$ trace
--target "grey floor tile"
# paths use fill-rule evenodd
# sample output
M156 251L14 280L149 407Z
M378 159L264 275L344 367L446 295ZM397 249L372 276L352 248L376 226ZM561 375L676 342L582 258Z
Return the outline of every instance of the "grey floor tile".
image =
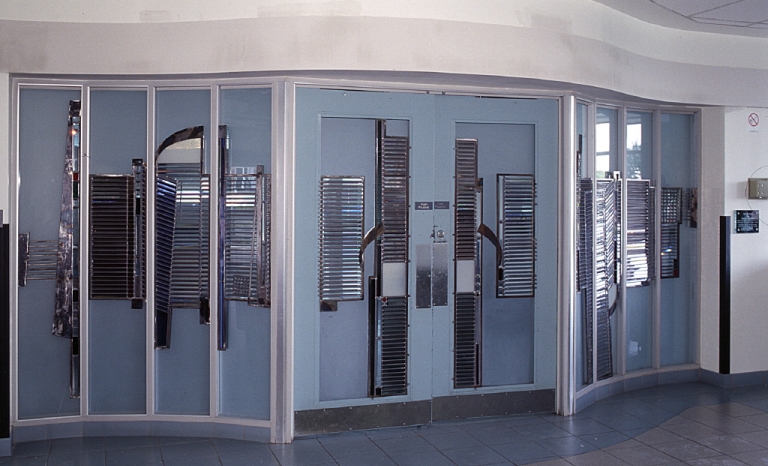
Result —
M682 461L687 461L695 459L717 456L721 455L721 453L696 442L685 439L683 440L654 445L654 448L670 456Z
M764 413L759 411L757 414L753 414L742 416L739 419L760 427L764 428L768 428L768 413Z
M768 448L768 431L759 431L753 432L740 434L736 434L736 436L745 440L749 442L760 446L764 448Z
M581 419L571 420L570 419L560 422L554 422L555 425L571 434L579 436L591 434L601 433L614 431L614 429L591 419Z
M40 456L34 457L26 457L14 458L10 457L4 458L0 458L0 465L7 466L46 466L48 458L47 456Z
M548 459L555 456L550 450L534 442L528 441L528 442L505 444L491 446L494 450L505 458L517 464L523 464L523 461L527 460Z
M687 464L694 466L748 466L747 464L731 457L723 455L723 456L705 458L688 461Z
M593 445L598 448L605 449L632 439L630 437L622 433L614 431L609 432L606 432L594 434L579 436L579 438ZM637 442L638 446L639 442Z
M217 452L211 440L207 439L190 443L178 443L163 445L159 446L164 462L169 463L174 463L203 458L218 458Z
M365 433L367 437L373 440L380 440L394 438L413 437L418 436L415 431L415 429L409 428L384 428L382 429L366 430Z
M395 456L407 455L412 453L432 451L438 451L430 443L420 436L416 435L399 438L391 438L380 440L375 440L375 442L383 451L396 460Z
M106 441L104 437L75 437L77 438L56 439L52 440L51 443L50 453L55 454L60 452L79 451L105 450Z
M751 451L761 450L763 447L752 443L739 437L732 435L726 435L722 436L716 436L699 439L698 442L708 447L727 455Z
M52 453L49 457L47 465L50 466L105 466L106 462L105 457L105 451L101 450L81 450L77 451L64 451L56 453Z
M484 445L479 440L465 432L447 432L443 433L439 433L426 435L421 436L437 449L442 451L452 449L474 447Z
M35 457L46 456L50 453L51 440L43 440L39 441L27 442L16 444L13 449L13 455L15 458L28 457Z
M394 458L393 459L398 466L451 466L456 464L454 463L441 453L436 451L430 452L419 452L408 454Z
M553 424L547 423L543 424L539 424L519 426L513 427L513 430L526 437L533 439L541 439L571 436L571 434L565 430Z
M268 445L255 442L227 439L213 439L212 441L220 459L223 464L237 464L249 458L253 464L277 464L277 460L270 449Z
M731 455L732 457L737 459L749 465L754 466L763 466L768 465L768 450L759 450L757 451L740 453Z
M105 448L107 450L113 450L137 448L141 447L158 446L158 437L146 436L134 436L132 437L106 437Z
M604 451L598 450L571 457L567 457L566 460L571 464L575 466L623 466L629 464Z
M458 465L465 466L480 466L496 464L504 462L505 458L494 450L487 446L476 446L474 447L462 448L446 450L442 452L448 458Z
M723 403L725 404L707 406L707 408L721 413L727 414L731 416L738 417L750 415L765 414L762 410L757 409L738 402Z
M162 457L159 446L147 446L122 449L106 450L106 466L135 466L162 465Z
M336 463L333 459L317 440L307 441L301 440L288 445L270 445L270 448L278 461L282 466L297 466L332 463Z
M669 431L686 438L691 439L710 437L718 435L725 435L727 432L699 423L699 422L686 419L683 419L679 422L674 424L664 423L663 428Z
M657 450L652 447L643 445L635 447L620 449L613 449L610 454L633 466L647 466L667 464L675 462L677 460Z
M317 436L316 438L321 444L326 445L336 444L359 440L367 440L369 439L364 431L356 431L354 432L346 432L342 433L332 434Z
M189 458L174 460L164 460L164 466L221 466L221 463L219 459L215 457L192 457L194 458Z
M520 441L525 441L526 437L513 430L502 423L498 422L470 430L464 431L485 445L494 445L508 443L512 443Z
M545 439L539 440L537 443L551 451L558 456L572 456L596 450L597 447L578 437L572 436L570 437L565 437Z
M339 466L358 466L362 465L369 466L397 466L397 464L389 457L380 451L377 454L363 458L353 458L336 460Z
M382 450L371 440L366 438L362 440L352 440L348 442L340 443L324 444L323 446L328 453L337 461L347 461L357 459L361 460L379 456L386 456Z
M521 466L523 465L538 466L571 466L565 459L554 457L552 458L541 459L531 460L525 460L518 462L513 463Z
M685 438L665 429L658 427L632 437L633 438L647 445L653 445L657 444L683 440Z

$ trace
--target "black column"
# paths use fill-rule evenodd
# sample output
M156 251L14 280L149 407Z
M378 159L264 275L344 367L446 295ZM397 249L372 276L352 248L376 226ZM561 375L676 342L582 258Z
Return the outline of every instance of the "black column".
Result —
M10 438L10 369L9 365L10 355L10 341L9 337L10 321L10 290L9 286L10 268L10 258L9 225L2 222L2 210L0 210L0 438Z
M731 287L730 250L731 216L720 216L720 270L719 291L720 297L719 342L719 370L720 374L730 374L731 336Z

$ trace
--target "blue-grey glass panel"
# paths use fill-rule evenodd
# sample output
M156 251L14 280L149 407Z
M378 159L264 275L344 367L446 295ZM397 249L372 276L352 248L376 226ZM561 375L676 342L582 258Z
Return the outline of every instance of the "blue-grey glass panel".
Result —
M268 420L270 415L270 373L271 325L269 309L251 306L242 301L228 301L228 350L219 352L219 412L222 416ZM226 126L229 139L229 172L255 173L255 166L264 165L264 173L271 173L271 89L240 89L223 89L220 93L220 124Z
M209 325L200 324L199 309L174 309L172 314L171 333L171 345L169 349L156 350L156 404L155 409L158 414L209 414L210 406L209 398L210 384ZM209 174L210 145L212 134L210 127L210 90L158 90L156 97L156 141L158 145L173 133L186 128L198 126L204 126L204 172Z
M198 309L174 309L172 318L173 336L171 348L156 350L157 359L156 414L193 414L204 415L209 414L209 379L208 362L210 358L208 339L209 326L200 324ZM200 369L204 365L205 371Z
M627 371L631 371L650 367L652 363L652 332L653 294L651 286L627 288L626 311L626 336ZM627 111L626 116L626 159L624 176L628 179L653 179L653 114L648 112L639 112Z
M661 292L661 362L662 366L690 363L694 361L694 345L696 344L694 335L695 323L694 303L696 268L696 229L690 227L687 217L686 193L697 186L697 172L694 157L694 120L692 114L661 114L661 182L663 187L683 188L683 221L679 226L679 277L660 280Z
M90 414L137 414L146 412L146 309L132 309L130 300L90 300L89 317L89 405L88 409ZM132 159L146 159L147 123L147 94L145 90L120 91L104 90L93 90L90 95L89 146L89 165L91 174L130 174Z
M146 159L147 145L147 94L146 90L126 91L92 90L90 94L89 127L89 157L88 161L91 174L131 174L132 159Z
M230 301L228 313L228 349L219 353L219 409L222 416L268 420L270 415L270 308L250 306L244 301Z
M319 397L320 401L343 399L365 398L368 394L368 301L367 278L364 278L365 299L357 301L342 301L338 303L338 311L320 313L319 360ZM375 152L376 132L375 119L333 118L321 118L321 149L320 176L343 175L364 176L366 181L365 191L364 232L374 227L375 171ZM372 244L365 250L363 278L373 275L374 248ZM388 121L387 130L391 127Z
M146 319L144 309L132 309L130 300L92 300L90 304L89 321L89 414L139 414L146 412Z
M81 99L80 90L21 89L19 99L19 169L20 175L19 198L19 233L30 233L30 240L57 240L60 220L67 121L70 100ZM55 280L28 281L26 287L19 287L18 304L18 417L24 419L79 414L79 400L69 397L70 361L70 339L51 335L54 310Z
M483 250L482 331L482 385L487 386L533 383L534 339L534 298L496 298L496 250L489 241L484 240ZM482 219L484 223L495 230L497 221L496 174L534 174L535 130L534 125L518 124L471 123L457 123L456 128L456 138L478 139L478 177L484 179Z

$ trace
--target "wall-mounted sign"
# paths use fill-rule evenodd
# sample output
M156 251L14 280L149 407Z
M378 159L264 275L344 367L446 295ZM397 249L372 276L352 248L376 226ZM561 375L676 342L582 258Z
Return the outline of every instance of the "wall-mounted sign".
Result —
M736 233L759 233L759 210L736 210Z

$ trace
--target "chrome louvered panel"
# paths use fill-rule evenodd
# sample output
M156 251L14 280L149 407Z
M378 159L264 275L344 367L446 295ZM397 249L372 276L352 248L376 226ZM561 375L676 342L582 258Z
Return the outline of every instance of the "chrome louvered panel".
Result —
M381 222L384 228L380 244L381 263L406 263L408 259L408 218L409 210L408 187L409 181L408 176L409 166L408 162L409 142L408 137L384 136L382 140L379 181L381 188L380 210Z
M62 185L61 210L58 236L55 305L55 310L52 331L54 335L73 338L73 314L77 312L73 307L73 291L78 288L74 271L76 264L76 258L73 250L77 246L73 237L76 233L75 220L77 216L75 210L79 210L78 197L78 186L80 135L80 101L70 101L66 142L66 147Z
M134 290L135 260L137 241L136 242L134 177L130 175L91 175L90 180L90 264L91 268L90 279L90 299L130 299L141 296L141 290Z
M199 164L168 164L158 163L158 176L174 179L176 186L176 200L170 298L172 307L198 308L209 295L208 279L209 275L209 200L210 186L209 175L201 174Z
M268 273L269 269L268 235L269 175L226 175L224 185L226 202L224 212L225 232L224 245L225 277L224 281L225 299L246 301L253 305L269 305L268 291L269 283Z
M250 293L247 300L249 305L270 307L271 301L271 174L262 174L257 176L256 196L254 210L254 224L252 240L254 265L250 279Z
M171 285L173 257L173 246L175 226L177 185L173 180L159 176L156 181L156 238L155 261L155 304L156 318L155 327L156 331L155 346L159 348L168 348L170 343Z
M479 334L479 321L477 314L478 296L474 293L455 293L454 343L454 388L468 388L480 386L479 362L480 356L480 343L477 338Z
M363 300L363 272L360 253L363 238L364 204L364 177L346 176L323 176L320 182L320 195L319 236L320 241L319 280L319 294L321 301Z
M661 278L675 278L679 276L679 227L683 220L682 216L683 192L682 188L662 188L661 201L661 245L660 258Z
M374 377L373 396L405 395L407 391L408 325L408 278L407 274L408 254L409 204L409 137L386 136L386 121L378 120L376 133L377 141L376 219L380 234L376 241L377 246L375 272L377 293L373 323L375 339L373 346L375 354L372 368ZM374 235L378 228L373 229Z
M374 393L379 396L405 395L407 391L407 366L408 350L407 346L408 328L408 303L406 297L391 297L380 301L378 321L377 347L379 353L377 358L379 362L377 373L377 382Z
M536 284L535 265L536 247L534 225L535 193L534 175L513 175L498 175L498 204L500 217L498 223L499 240L503 250L500 276L497 282L497 297L533 297Z
M455 260L475 260L477 256L477 243L479 238L477 220L477 140L471 139L456 139L455 193L455 223L454 227L455 241Z
M454 247L456 263L456 271L454 301L454 388L477 387L481 385L480 368L480 304L481 283L479 279L479 260L481 236L478 232L479 224L479 195L477 185L478 142L474 139L456 139L455 160Z
M134 187L133 193L134 197L134 237L136 241L134 259L134 297L133 308L140 308L144 305L140 302L146 299L146 212L147 187L146 164L143 159L134 159L132 168Z
M653 216L653 195L649 180L626 180L627 213L626 234L626 287L647 286L653 277L654 270L653 259L653 230L652 226Z
M58 241L54 240L30 240L30 233L21 233L18 239L19 268L18 275L18 286L25 286L28 280L54 280L56 276L58 252Z
M611 311L611 304L609 300L609 289L615 285L615 263L617 212L617 198L616 194L617 180L596 180L595 200L595 277L594 286L596 338L595 347L597 352L596 357L596 364L597 380L601 380L612 376L612 349L610 319Z
M594 341L593 334L594 316L593 309L594 293L593 260L594 221L593 216L594 208L592 179L581 179L579 183L579 208L578 213L579 219L578 254L578 287L582 294L582 308L584 351L584 379L586 384L591 384L593 380L593 361Z

